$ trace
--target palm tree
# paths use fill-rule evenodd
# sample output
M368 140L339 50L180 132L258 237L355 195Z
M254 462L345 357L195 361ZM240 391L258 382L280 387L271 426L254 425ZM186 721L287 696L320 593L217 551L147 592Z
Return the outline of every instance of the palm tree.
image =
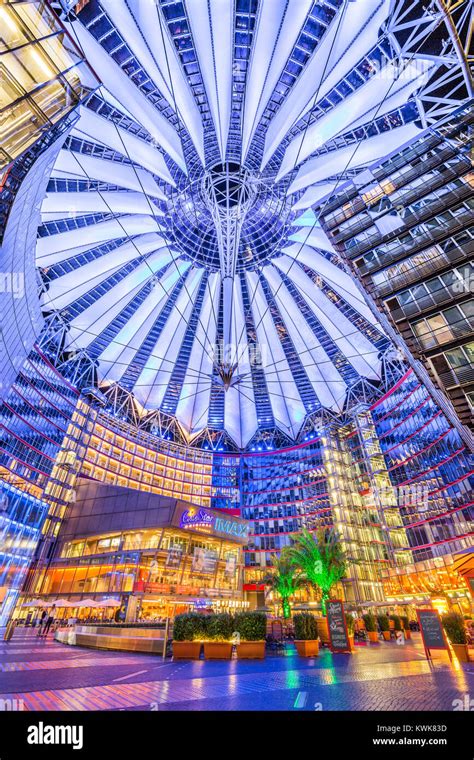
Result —
M339 536L334 529L320 528L314 535L305 529L295 537L293 545L286 550L286 555L290 563L299 570L311 585L320 589L322 593L322 613L326 615L326 603L329 598L332 586L344 577L346 570L346 563Z
M264 582L268 586L280 596L283 610L283 617L286 619L291 616L291 608L289 599L303 584L305 580L301 572L288 558L284 549L280 556L273 558L273 571L264 578Z

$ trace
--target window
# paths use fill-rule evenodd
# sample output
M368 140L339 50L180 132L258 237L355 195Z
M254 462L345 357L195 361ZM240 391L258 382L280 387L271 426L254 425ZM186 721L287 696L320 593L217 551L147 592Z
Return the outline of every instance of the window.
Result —
M427 289L432 293L434 293L442 288L443 284L439 278L434 278L434 279L427 281L426 284Z
M415 334L424 348L429 348L453 339L453 333L447 324L443 314L440 313L429 318L421 320L413 324L412 328Z
M429 327L431 331L435 334L437 342L444 342L453 338L453 335L451 331L447 326L445 317L442 313L431 317L426 320Z
M461 346L446 352L445 356L450 366L454 369L465 366L469 363L468 359Z
M464 315L467 320L473 320L474 318L474 300L470 300L460 305L461 313L462 311Z

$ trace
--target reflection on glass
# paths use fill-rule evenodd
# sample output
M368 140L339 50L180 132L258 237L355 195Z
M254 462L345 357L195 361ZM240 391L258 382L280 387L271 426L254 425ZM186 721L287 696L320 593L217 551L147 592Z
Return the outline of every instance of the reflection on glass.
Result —
M42 3L0 3L0 77L2 84L0 95L0 132L2 136L0 150L0 168L7 165L35 142L41 135L45 126L57 123L79 103L83 94L79 73L85 64L64 31L59 20L49 7Z

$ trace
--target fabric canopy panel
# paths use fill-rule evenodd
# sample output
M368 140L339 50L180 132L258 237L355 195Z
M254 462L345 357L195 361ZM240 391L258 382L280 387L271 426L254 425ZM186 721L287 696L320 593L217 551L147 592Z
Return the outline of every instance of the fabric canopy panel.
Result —
M77 356L90 359L99 387L117 384L134 398L143 415L158 411L174 420L189 442L210 431L223 431L238 448L245 449L261 430L275 430L290 441L298 440L310 415L322 410L340 415L352 388L359 383L380 383L380 353L388 341L317 221L317 208L353 174L362 171L420 133L420 93L436 67L430 57L404 60L389 31L390 0L368 0L362 4L339 0L326 5L304 0L262 0L242 12L233 0L193 0L167 5L129 0L103 0L88 4L66 26L101 79L101 86L88 100L58 156L43 204L35 259L44 284L40 301L46 318L63 326L58 354L69 367Z

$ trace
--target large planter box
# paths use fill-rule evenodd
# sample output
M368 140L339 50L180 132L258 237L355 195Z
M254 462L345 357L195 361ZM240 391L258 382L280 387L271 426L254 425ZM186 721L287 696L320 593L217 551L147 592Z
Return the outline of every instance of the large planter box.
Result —
M173 641L172 647L173 649L173 659L200 659L201 642L197 641Z
M211 641L209 642L204 642L204 655L205 659L230 659L232 654L232 642L221 642Z
M391 637L391 633L390 630L388 631L382 631L382 634L385 641L390 641Z
M466 644L452 644L453 651L458 661L463 662L470 662L468 647Z
M238 659L263 659L265 656L265 641L241 641L236 647Z
M378 643L378 633L375 631L368 631L368 637L370 642L374 643Z
M410 629L404 629L404 636L406 640L412 639L411 638L411 633Z
M318 656L319 652L319 643L317 639L315 640L295 640L295 645L299 656L306 657L313 657Z

